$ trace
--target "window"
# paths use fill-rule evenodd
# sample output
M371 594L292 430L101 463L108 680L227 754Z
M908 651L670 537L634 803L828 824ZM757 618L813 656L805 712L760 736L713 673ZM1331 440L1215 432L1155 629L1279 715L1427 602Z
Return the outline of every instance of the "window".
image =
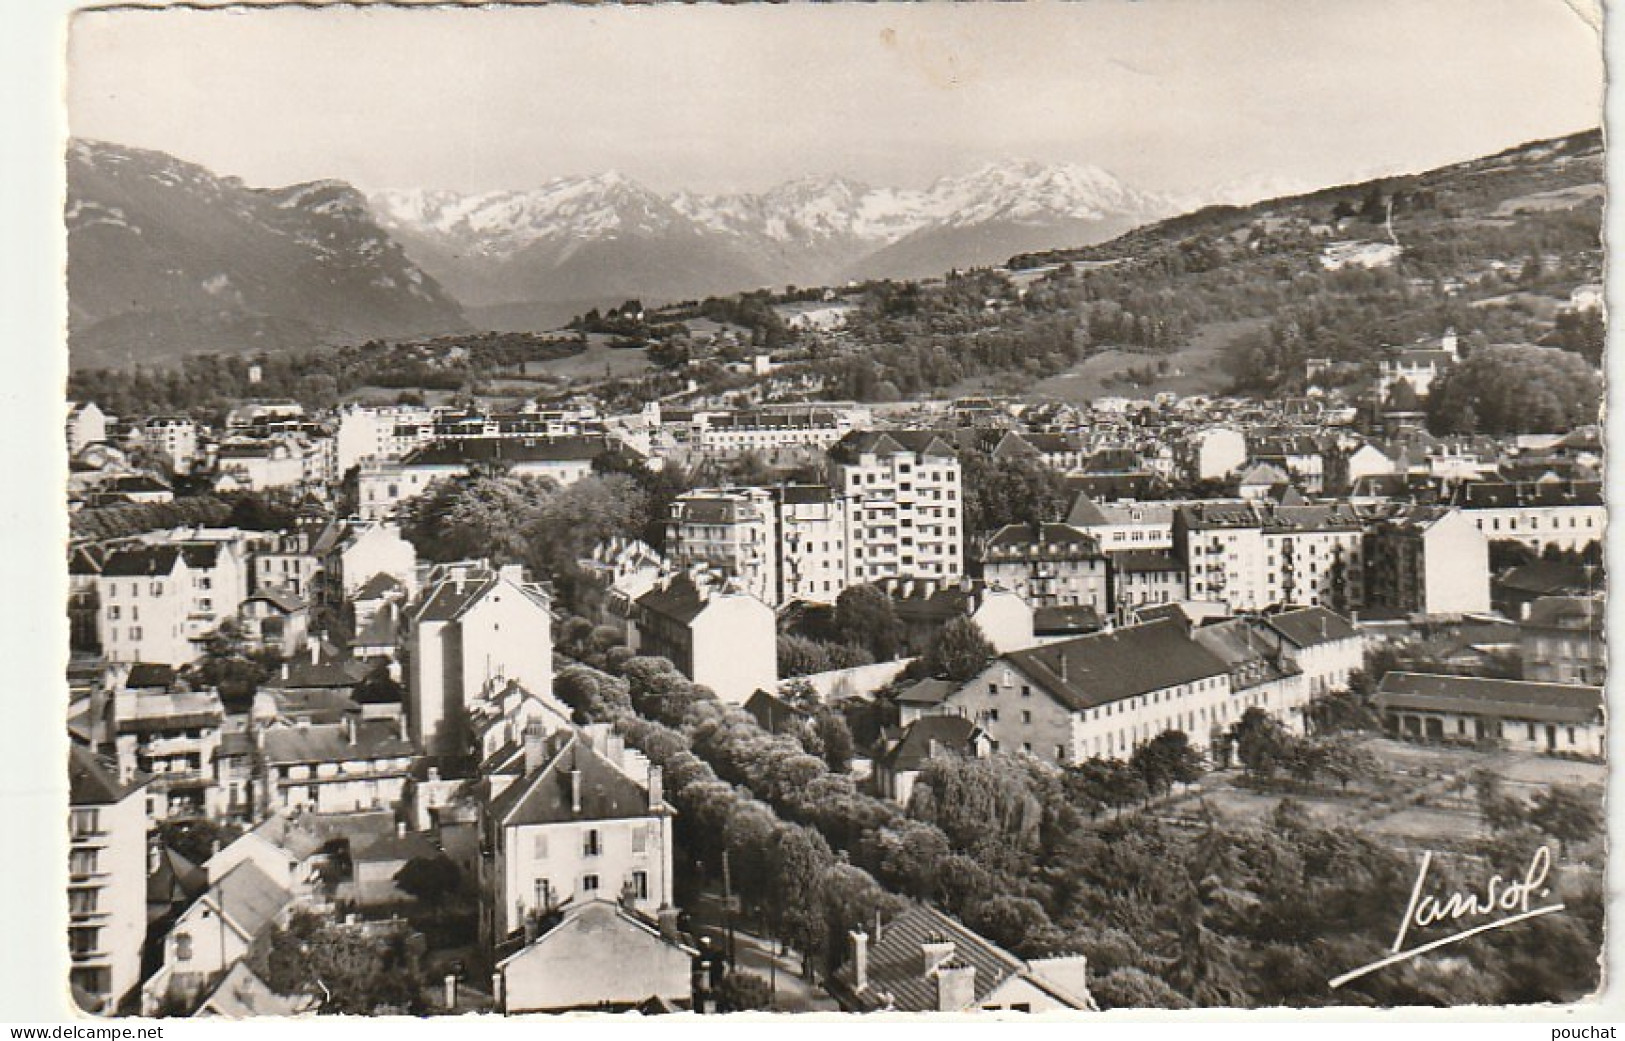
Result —
M1021 687L1021 696L1026 698L1031 696L1031 690L1030 685L1023 684Z
M1033 721L1033 716L1031 711L1024 711L1022 713L1022 722L1025 724L1031 724Z
M73 837L78 838L97 834L100 830L99 823L99 811L94 808L74 808L71 812L70 824Z
M995 708L990 708L985 710L984 717L985 721L990 722L998 722L998 710Z
M193 953L193 946L192 937L187 933L177 933L175 937L175 956L177 961L190 961Z
M137 626L129 628L129 639L133 641L138 641L142 639L142 631L141 627Z
M598 874L587 874L582 877L581 884L582 891L586 893L592 893L598 891L600 882Z
M648 829L644 826L635 826L632 832L632 852L636 854L645 853L647 847Z
M110 621L116 621L120 619L120 607L116 605L109 606L107 616Z
M533 836L533 857L536 859L545 859L549 856L548 849L548 836L544 833L538 833Z
M70 874L77 876L95 874L98 869L98 853L94 850L75 850L70 853Z
M99 890L93 889L75 889L69 891L70 912L76 914L96 913L98 905Z
M640 900L647 900L649 895L648 874L644 871L633 871L631 878L633 895Z
M583 856L594 857L602 855L601 833L596 829L590 829L584 834Z
M69 929L70 947L73 954L80 955L90 954L97 951L100 929L96 927L78 927Z

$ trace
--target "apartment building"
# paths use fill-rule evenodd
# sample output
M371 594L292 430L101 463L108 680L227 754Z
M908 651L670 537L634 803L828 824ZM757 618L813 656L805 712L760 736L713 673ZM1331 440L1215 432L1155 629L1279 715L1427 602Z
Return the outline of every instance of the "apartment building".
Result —
M465 749L468 707L511 681L538 692L552 691L552 614L548 597L539 587L526 581L518 567L493 568L480 561L438 565L427 577L421 599L407 612L408 708L412 739L429 754L459 754Z
M147 779L137 773L121 777L116 767L76 741L69 746L68 894L70 981L75 1002L85 1011L112 1015L141 980L142 954L147 924Z
M632 606L628 644L639 654L666 657L686 678L710 688L721 700L741 705L757 690L774 691L777 686L776 624L773 609L754 595L717 585L709 576L685 571L675 574L639 597Z
M1517 541L1540 554L1548 547L1578 551L1603 540L1608 519L1600 481L1552 481L1525 483L1483 481L1464 485L1456 501L1464 513L1490 541Z
M140 441L144 447L164 460L172 472L178 474L189 474L200 458L200 441L198 425L191 419L180 416L154 416L145 420L140 427Z
M1234 611L1259 611L1280 605L1322 605L1344 610L1364 603L1362 565L1364 521L1347 504L1290 506L1264 502L1237 503L1189 503L1175 511L1174 551L1186 565L1189 598L1226 603Z
M1488 539L1462 510L1441 506L1409 506L1374 524L1365 540L1366 606L1399 614L1437 617L1490 612L1491 606Z
M1036 607L1089 607L1103 615L1110 609L1107 559L1096 538L1066 524L1009 524L979 544L975 556L985 583L1013 591Z
M779 569L780 550L776 519L777 505L772 492L761 488L700 489L680 495L671 505L666 546L668 560L677 568L703 567L772 606L780 602Z
M797 601L832 604L851 582L850 542L852 535L850 502L823 485L785 485L776 490L779 528L776 543L779 555L778 569L780 586L777 603Z
M1065 522L1079 531L1096 539L1101 549L1109 553L1130 550L1154 550L1171 548L1173 544L1173 520L1175 504L1168 502L1140 502L1129 500L1103 503L1087 495L1079 495L1073 502Z
M234 616L245 594L246 576L238 546L218 541L176 541L124 547L110 552L96 580L99 615L98 637L105 656L113 662L148 662L179 666L193 661L201 651L201 644L224 619Z
M945 439L931 431L871 431L850 433L831 449L835 490L850 500L851 581L859 583L894 577L916 577L949 581L961 576L964 544L960 468L956 453Z

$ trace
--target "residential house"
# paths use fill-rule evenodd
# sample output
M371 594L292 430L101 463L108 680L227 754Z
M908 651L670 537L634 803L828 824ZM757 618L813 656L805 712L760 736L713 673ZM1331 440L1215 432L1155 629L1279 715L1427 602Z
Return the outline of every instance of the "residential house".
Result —
M76 456L85 448L92 444L106 442L108 438L109 418L95 402L82 403L69 402L67 407L66 434L67 450L70 458Z
M309 636L309 606L298 594L273 587L256 592L243 600L239 613L243 641L249 649L273 652L283 657L291 656L306 646Z
M662 774L605 725L544 736L538 726L527 731L518 751L483 780L481 827L485 851L481 931L493 945L523 931L562 906L600 899L623 900L632 909L651 914L673 905L673 811L664 798Z
M1137 501L1101 502L1081 494L1074 499L1065 523L1084 534L1095 538L1103 551L1110 553L1128 550L1145 550L1168 549L1173 546L1174 503Z
M801 601L831 605L851 582L851 566L855 560L851 553L853 501L835 494L827 485L791 485L776 488L778 516L778 604Z
M1597 596L1545 597L1533 602L1520 628L1519 646L1523 665L1523 679L1536 681L1578 684L1602 685L1606 678L1604 597Z
M1184 563L1169 550L1126 550L1109 554L1107 558L1109 586L1108 609L1124 613L1143 606L1179 602L1187 597L1186 569Z
M333 723L314 723L305 718L263 726L256 731L264 790L259 805L291 812L341 813L389 807L399 804L415 749L399 721L363 720L350 716Z
M497 964L501 1009L507 1014L629 1011L657 1003L672 1009L686 1009L693 1005L693 965L700 952L679 940L675 934L607 897L586 897L569 905L539 923L535 935Z
M180 916L164 941L163 967L142 986L142 1015L153 1016L175 1008L192 1009L205 992L220 980L233 964L241 960L260 936L286 918L292 896L291 891L252 862L242 862L213 882L208 890Z
M742 705L757 689L771 691L777 688L776 622L773 609L754 595L715 584L706 576L680 571L639 597L633 604L628 644L639 654L666 657L685 677L712 690L721 700Z
M949 620L959 616L973 621L996 651L1001 653L1032 646L1034 642L1034 607L1015 592L993 586L984 581L964 579L944 586L928 580L887 580L876 584L889 595L902 628L905 654L924 655Z
M990 754L991 740L976 724L961 716L932 714L920 716L905 724L895 736L884 739L882 747L873 758L874 779L878 795L905 807L909 805L915 782L931 760L945 757L980 758Z
M609 444L603 437L574 437L515 439L482 437L440 440L414 449L398 462L376 461L362 463L358 478L359 509L362 519L380 519L393 516L401 504L418 497L437 481L463 476L479 465L500 465L513 475L548 479L565 487L591 474L594 461L608 452Z
M169 690L133 689L118 682L119 669L113 675L112 706L114 742L121 776L128 777L138 772L151 777L147 790L148 814L155 821L213 816L223 809L216 774L216 757L221 739L224 711L218 692L212 689L196 691L182 687Z
M1310 699L1308 684L1303 673L1282 650L1279 637L1253 618L1234 618L1199 627L1190 633L1190 638L1229 666L1232 696L1240 712L1256 707L1301 733L1306 728L1304 709Z
M1312 699L1329 693L1348 689L1351 675L1365 667L1366 638L1345 618L1322 607L1309 607L1278 612L1261 618L1262 624L1279 636L1283 658L1302 673L1305 681L1307 696Z
M1180 506L1175 517L1175 551L1187 568L1188 594L1192 599L1224 602L1235 612L1258 611L1281 605L1325 605L1341 610L1363 603L1362 557L1364 520L1346 504L1294 506L1255 502L1239 503L1193 503Z
M830 981L830 991L847 1012L1094 1011L1096 1006L1087 984L1087 961L1081 956L1026 960L1017 957L943 913L923 904L913 904L879 928L873 940L862 930L849 934L849 956Z
M1585 551L1592 543L1601 543L1607 522L1607 511L1599 481L1514 483L1510 482L1479 481L1463 485L1458 494L1458 505L1490 541L1518 541L1539 554L1551 546L1563 550Z

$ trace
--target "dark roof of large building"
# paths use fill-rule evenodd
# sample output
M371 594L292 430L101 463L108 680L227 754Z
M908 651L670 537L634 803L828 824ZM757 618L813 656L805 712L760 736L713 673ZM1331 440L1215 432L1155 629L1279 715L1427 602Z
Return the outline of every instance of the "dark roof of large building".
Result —
M1227 674L1227 664L1189 638L1183 625L1172 619L1120 628L1003 655L1003 659L1033 680L1065 707L1076 712L1150 692Z
M981 549L981 556L985 563L994 563L1002 560L1057 559L1086 559L1100 557L1099 539L1067 524L1055 523L1006 525L988 539Z
M650 808L647 789L604 759L581 734L575 734L540 770L514 781L491 802L490 815L504 826L528 825L648 817L660 812ZM579 785L579 804L574 800L573 787Z
M929 678L917 682L898 693L894 698L895 702L915 705L939 705L958 688L958 684L948 679Z
M1389 672L1384 678L1373 700L1380 709L1401 709L1492 716L1508 719L1580 724L1587 724L1601 720L1603 692L1601 687L1449 675Z
M1583 566L1555 561L1537 560L1526 564L1515 566L1494 581L1496 586L1509 591L1545 596L1584 592L1593 586Z
M1170 550L1128 550L1109 553L1109 558L1113 571L1120 573L1180 572L1185 571L1185 564Z
M1097 631L1102 628L1103 622L1097 610L1089 605L1039 607L1034 609L1034 633L1044 635L1080 635Z
M1466 509L1511 508L1539 506L1597 506L1603 503L1601 482L1594 481L1514 483L1495 481L1470 482L1462 486L1457 497L1461 506Z
M603 455L607 450L605 441L601 438L581 437L566 437L539 439L481 438L447 439L414 450L403 459L403 465L450 466L479 462L514 463L589 461Z
M137 546L118 549L109 554L103 564L101 575L108 578L123 577L150 577L167 576L173 573L182 555L179 547L171 545Z
M416 751L412 743L400 735L397 724L389 720L362 720L354 724L355 737L351 739L351 723L297 725L268 728L263 733L263 754L267 764L333 763L370 759L410 757Z
M1348 620L1324 607L1310 606L1281 612L1267 617L1264 622L1296 647L1305 648L1357 637L1357 632Z
M637 609L670 619L684 625L693 621L705 608L708 602L698 585L688 572L679 572L668 581L651 589L636 600Z
M786 505L804 505L830 503L833 499L833 493L827 485L802 485L791 484L781 486L778 490L780 501Z
M500 572L487 567L470 567L464 570L452 572L426 590L414 615L416 622L443 622L456 620L482 600L504 581ZM509 586L544 610L548 608L545 597L535 588L524 583L508 582Z

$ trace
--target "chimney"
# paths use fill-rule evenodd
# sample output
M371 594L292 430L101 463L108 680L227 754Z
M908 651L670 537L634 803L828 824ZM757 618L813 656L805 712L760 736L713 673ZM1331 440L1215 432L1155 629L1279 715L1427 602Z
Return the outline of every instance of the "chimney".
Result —
M922 942L920 947L922 959L922 974L928 976L947 963L955 956L955 946L953 941L937 937Z
M344 722L348 744L352 746L357 745L358 735L358 723L354 716L346 715Z
M147 870L149 875L156 873L160 868L162 860L162 844L158 842L149 843L148 852L148 866Z
M659 930L662 936L669 940L676 942L680 940L678 925L679 917L679 912L677 908L667 905L662 905L657 912L657 917Z
M868 988L868 935L860 929L849 932L850 950L853 969L854 990L860 993Z
M491 991L496 1009L500 1011L504 1011L503 974L499 971L494 971L491 975Z
M975 979L976 971L974 966L955 962L941 966L936 972L937 1010L943 1012L958 1012L968 1008L975 1002Z
M407 830L407 826L405 821L397 821L395 829L397 838L404 838Z
M444 1005L449 1010L456 1009L457 993L457 977L453 974L447 974L444 978Z
M533 723L526 726L523 736L524 762L524 774L529 775L543 767L544 751L543 733L541 726Z
M284 662L281 667L281 678L286 681L286 680L290 679L290 663Z
M580 814L582 808L581 793L581 771L577 768L571 768L570 773L571 803L573 814Z
M658 810L663 800L663 771L660 766L652 765L648 769L647 786L649 805L651 811Z
M320 641L318 637L310 635L307 639L307 646L311 665L319 664L320 660Z

